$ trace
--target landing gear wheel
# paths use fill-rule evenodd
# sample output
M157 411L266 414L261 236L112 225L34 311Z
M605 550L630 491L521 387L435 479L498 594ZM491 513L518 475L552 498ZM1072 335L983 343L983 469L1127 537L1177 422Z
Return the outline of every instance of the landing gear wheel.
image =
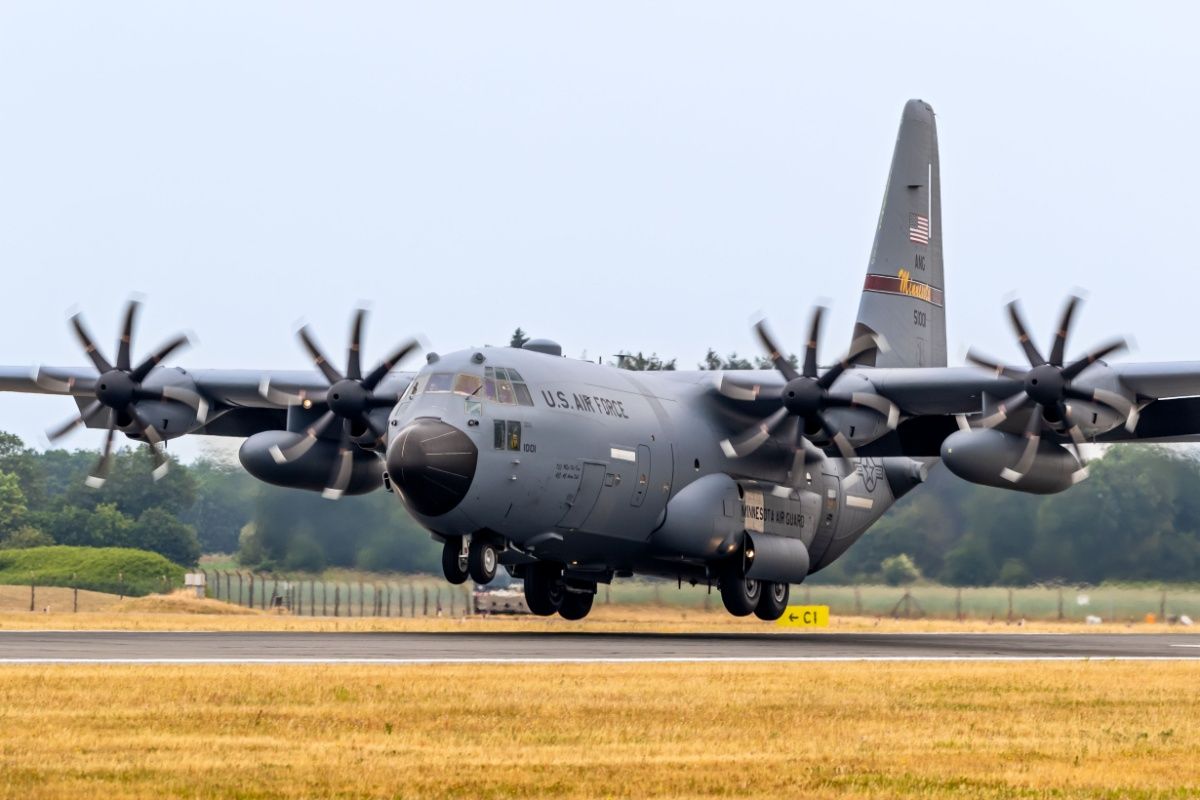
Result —
M761 596L754 612L757 617L766 621L776 621L783 615L787 606L790 592L790 585L786 583L763 583L762 587Z
M762 585L759 581L734 574L730 571L720 580L720 593L726 609L730 614L740 617L747 616L755 611L762 594Z
M562 604L566 591L562 582L561 569L552 563L539 562L528 566L524 580L524 592L527 605L532 613L539 616L550 616L556 613Z
M444 543L442 555L442 568L445 579L450 583L456 585L464 583L469 576L468 567L468 558L463 552L462 541L461 537L448 537Z
M567 591L564 595L558 609L560 616L565 619L574 621L583 619L587 616L592 608L595 596L592 592L581 593Z
M489 584L496 575L498 563L497 551L492 543L481 539L472 538L469 546L467 560L469 576L478 584Z

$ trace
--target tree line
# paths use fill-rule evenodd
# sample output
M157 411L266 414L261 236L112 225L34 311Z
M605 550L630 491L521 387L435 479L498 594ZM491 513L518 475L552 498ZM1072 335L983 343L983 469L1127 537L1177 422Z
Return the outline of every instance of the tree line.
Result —
M156 552L181 565L194 565L202 553L234 553L245 566L264 569L319 571L331 566L381 571L436 571L440 550L391 495L381 491L331 502L311 492L270 486L254 479L239 466L205 458L186 464L172 457L169 472L160 481L152 481L149 449L141 445L116 451L110 479L98 490L83 483L97 456L93 450L33 450L12 434L0 433L0 549L58 544L99 547L130 547Z

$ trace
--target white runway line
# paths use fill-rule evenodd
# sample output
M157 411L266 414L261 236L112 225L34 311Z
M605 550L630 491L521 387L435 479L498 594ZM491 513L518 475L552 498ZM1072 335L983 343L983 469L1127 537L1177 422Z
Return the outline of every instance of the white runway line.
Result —
M1169 655L1146 656L984 656L793 656L761 657L748 656L676 657L525 657L371 658L306 658L302 657L224 658L81 658L57 657L0 658L0 667L7 665L337 665L372 665L389 666L474 664L489 665L522 664L637 664L738 663L809 663L896 662L907 663L930 662L1087 662L1144 661L1198 661L1193 657Z

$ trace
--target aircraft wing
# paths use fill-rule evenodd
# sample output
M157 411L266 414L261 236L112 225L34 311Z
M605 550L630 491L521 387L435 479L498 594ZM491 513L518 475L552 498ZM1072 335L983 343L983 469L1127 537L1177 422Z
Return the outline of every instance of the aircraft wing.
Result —
M289 401L283 394L316 393L328 389L329 383L320 372L299 370L230 370L210 369L186 370L176 367L159 367L152 372L147 385L155 379L162 384L181 385L199 395L207 406L204 424L193 427L186 432L195 434L245 437L264 430L286 430ZM81 411L96 397L90 383L97 378L96 370L89 367L20 367L0 366L0 391L71 396ZM392 373L382 380L380 390L403 393L413 373ZM103 428L107 426L107 417L101 413L85 421L88 427ZM268 386L280 391L262 391Z

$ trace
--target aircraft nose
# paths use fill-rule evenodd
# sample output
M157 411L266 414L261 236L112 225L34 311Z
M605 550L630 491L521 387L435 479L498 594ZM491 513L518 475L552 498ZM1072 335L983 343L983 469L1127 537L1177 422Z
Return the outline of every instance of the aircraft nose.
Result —
M388 447L386 461L389 477L410 510L425 516L438 516L452 510L465 498L475 473L478 455L477 448L467 435L457 428L433 418L419 418L401 430Z

